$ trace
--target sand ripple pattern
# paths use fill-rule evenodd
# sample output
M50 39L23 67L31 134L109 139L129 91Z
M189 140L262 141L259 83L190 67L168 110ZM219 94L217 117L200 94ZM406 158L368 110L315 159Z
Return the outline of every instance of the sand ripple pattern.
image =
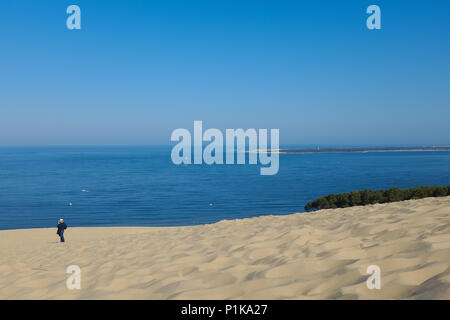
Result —
M188 227L150 228L69 228L66 234L67 243L59 243L54 229L41 229L0 231L0 299L450 299L450 197L445 197L305 213L282 216L267 216L240 220L222 221L214 224ZM81 266L82 290L67 290L66 285L66 266L73 264ZM366 285L368 265L378 265L381 269L381 290L369 290Z

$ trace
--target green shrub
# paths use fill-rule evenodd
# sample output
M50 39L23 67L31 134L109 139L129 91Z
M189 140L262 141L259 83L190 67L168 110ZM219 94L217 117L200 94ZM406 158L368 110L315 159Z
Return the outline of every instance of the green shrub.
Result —
M439 186L437 187L436 187L433 193L434 198L435 197L438 197L447 196L447 187Z
M353 191L349 193L350 202L350 206L357 206L362 204L361 195L361 191Z
M312 201L308 202L305 208L306 211L322 209L337 208L344 208L346 207L380 203L394 202L413 199L419 199L427 197L441 197L450 195L450 185L448 186L424 186L406 189L401 189L394 187L387 190L378 190L374 191L369 189L362 191L351 191L350 193L330 194Z

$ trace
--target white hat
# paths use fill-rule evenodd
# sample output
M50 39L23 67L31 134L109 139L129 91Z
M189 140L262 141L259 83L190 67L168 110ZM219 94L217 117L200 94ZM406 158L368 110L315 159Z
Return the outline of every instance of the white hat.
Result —
M59 221L59 223L63 223L65 221L61 218Z

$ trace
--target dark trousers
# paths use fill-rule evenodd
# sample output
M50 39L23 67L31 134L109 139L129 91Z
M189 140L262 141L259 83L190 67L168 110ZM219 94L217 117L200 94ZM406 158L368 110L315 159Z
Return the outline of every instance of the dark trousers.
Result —
M64 232L62 229L59 234L61 242L65 242L64 236Z

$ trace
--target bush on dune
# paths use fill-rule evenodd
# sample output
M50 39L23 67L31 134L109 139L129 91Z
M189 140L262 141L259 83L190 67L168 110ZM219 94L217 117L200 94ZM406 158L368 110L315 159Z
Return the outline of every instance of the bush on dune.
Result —
M448 186L422 186L414 188L402 189L396 187L385 190L372 190L368 189L361 191L352 191L348 193L332 194L318 198L312 201L308 202L305 208L306 211L315 210L335 208L341 208L371 204L404 201L402 200L420 199L428 197L439 197L450 196L450 185Z

